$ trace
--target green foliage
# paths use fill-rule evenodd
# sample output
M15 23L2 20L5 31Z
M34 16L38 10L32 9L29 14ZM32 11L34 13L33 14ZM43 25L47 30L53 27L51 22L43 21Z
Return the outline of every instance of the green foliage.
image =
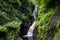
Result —
M34 8L33 9L34 5L32 2L31 2L27 0L0 0L0 31L1 33L4 32L5 36L2 34L4 37L0 38L0 40L14 40L18 33L20 29L21 23L22 25L22 20L28 19L30 16L33 16L31 15Z
M21 21L17 21L19 20L15 21L9 23L9 22L3 26L10 28L19 28L19 27L21 23Z
M38 27L39 31L38 29L40 35L43 39L44 40L45 40L46 35L45 34L48 29L48 26L50 22L51 21L54 14L56 10L55 8L55 10L53 9L51 10L50 10L40 18L40 21L39 19L37 23ZM41 30L42 30L42 31L41 32Z
M48 32L49 29L49 24L50 24L50 22L51 22L55 14L55 15L59 6L59 0L36 0L36 4L38 6L38 20L37 21L38 32L39 32L39 34L42 39L42 40L50 40L50 39L48 39L49 37L46 37L47 35L51 35L49 33L52 33L50 31ZM52 30L51 30L52 31ZM48 33L47 32L48 32ZM47 33L47 34L46 33ZM51 36L52 36L52 35Z
M0 25L0 32L7 32L7 28Z

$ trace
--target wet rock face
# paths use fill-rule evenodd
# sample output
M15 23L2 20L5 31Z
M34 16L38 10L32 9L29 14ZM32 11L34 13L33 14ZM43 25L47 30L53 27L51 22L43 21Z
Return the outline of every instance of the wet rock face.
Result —
M23 20L23 23L21 24L20 35L21 36L22 36L26 35L28 31L34 20L33 17L28 18L30 19Z
M36 27L33 32L33 36L34 40L42 40L40 37L40 35L38 33L37 27Z

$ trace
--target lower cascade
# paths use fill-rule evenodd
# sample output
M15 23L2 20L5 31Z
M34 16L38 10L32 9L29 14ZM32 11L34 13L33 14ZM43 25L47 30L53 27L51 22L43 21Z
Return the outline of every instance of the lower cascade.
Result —
M32 25L30 27L27 33L28 34L23 37L28 37L33 36L33 31L35 27L36 23L36 21L34 21Z

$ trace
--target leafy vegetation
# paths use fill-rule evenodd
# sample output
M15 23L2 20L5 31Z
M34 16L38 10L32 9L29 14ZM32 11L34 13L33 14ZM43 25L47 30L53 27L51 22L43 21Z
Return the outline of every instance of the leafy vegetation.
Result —
M14 40L16 37L19 31L23 20L27 19L32 16L32 13L34 9L34 7L35 5L38 9L38 14L37 25L35 25L39 28L36 30L40 33L38 35L41 37L38 37L42 39L40 40L60 40L59 36L60 38L60 13L59 15L58 11L60 4L59 3L60 1L58 0L0 0L0 40ZM34 2L33 3L33 1L34 1ZM57 18L56 19L56 17L57 17ZM53 26L53 24L54 24L54 25ZM20 40L20 39L19 38L19 40Z
M57 17L55 15L59 16L58 15L60 14L56 13L58 11L59 5L59 0L36 0L36 4L38 8L38 17L37 24L38 30L41 40L52 40L53 39L55 35L52 35L56 33L55 32L57 28L55 28L56 24L54 20L55 27L54 25L50 25L54 22L52 20ZM57 40L59 38L55 39ZM57 21L57 20L56 19L56 21ZM52 28L51 29L51 27L52 27Z
M0 40L14 40L18 34L18 33L20 31L20 28L22 23L22 20L28 19L31 15L34 8L34 4L31 3L31 2L29 2L28 0L0 0ZM28 16L29 16L29 17ZM4 35L3 34L4 34ZM3 35L3 36L2 36Z

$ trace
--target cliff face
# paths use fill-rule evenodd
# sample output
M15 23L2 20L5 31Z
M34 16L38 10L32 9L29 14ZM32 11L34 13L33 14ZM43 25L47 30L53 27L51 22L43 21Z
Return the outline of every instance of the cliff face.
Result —
M34 9L34 4L30 2L27 0L0 0L0 40L15 40L13 39L17 37L16 36L20 30L21 24L23 24L23 20L25 20L29 18L30 16L31 18L31 15ZM24 25L25 25L25 24L24 23Z
M59 36L55 36L58 35L59 34L59 31L56 29L59 29L60 22L60 18L59 17L60 13L56 13L58 12L60 7L59 0L36 0L36 3L38 7L39 10L38 13L39 11L38 16L37 24L38 30L41 40L55 40L59 39L60 40ZM58 22L59 20L59 24ZM58 28L57 26L58 24ZM56 31L57 31L57 32L56 33ZM57 34L57 33L58 33L58 34Z

